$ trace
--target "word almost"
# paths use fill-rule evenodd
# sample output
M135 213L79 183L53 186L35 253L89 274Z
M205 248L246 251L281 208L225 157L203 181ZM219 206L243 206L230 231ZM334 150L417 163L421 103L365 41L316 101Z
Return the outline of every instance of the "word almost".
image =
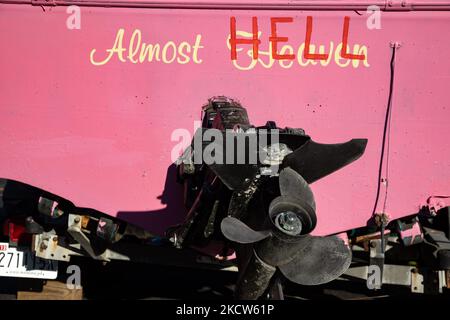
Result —
M305 41L295 47L289 44L289 37L279 35L277 29L277 25L281 23L289 23L293 22L293 18L289 17L281 17L271 18L271 33L268 39L268 50L266 51L260 49L262 32L258 30L258 22L257 17L252 17L252 32L248 32L236 29L236 21L235 17L230 17L230 33L227 39L227 44L234 66L241 70L252 70L258 63L265 68L271 68L277 61L282 68L291 68L296 60L300 66L317 65L328 66L332 60L338 67L347 67L351 64L355 68L361 65L369 67L367 55L368 51L367 46L354 44L352 51L349 42L349 32L350 18L345 16L343 26L342 41L337 43L330 41L327 48L323 45L319 45L316 52L316 45L312 44L313 24L313 18L308 15L306 23ZM238 53L243 51L242 45L248 45L249 47L246 54L249 59L245 59L246 62L242 62L242 58L238 60Z
M177 44L173 41L168 41L163 44L157 43L146 43L142 41L142 32L138 29L134 30L126 45L124 39L125 29L119 29L116 34L115 41L111 48L106 49L106 54L101 57L97 53L97 49L92 49L90 53L90 62L94 65L99 66L104 65L115 58L120 62L130 62L135 64L139 63L154 62L161 62L167 64L175 63L182 64L192 63L197 64L203 63L199 56L199 50L203 48L201 44L202 36L197 34L192 44L186 41Z

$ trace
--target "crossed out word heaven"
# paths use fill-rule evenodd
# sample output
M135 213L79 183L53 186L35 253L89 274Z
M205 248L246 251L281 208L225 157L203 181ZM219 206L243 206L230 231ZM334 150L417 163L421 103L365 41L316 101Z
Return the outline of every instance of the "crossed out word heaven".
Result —
M350 17L344 17L342 37L342 41L336 45L333 41L329 41L329 48L327 53L324 45L319 45L317 54L315 50L316 46L312 43L313 23L313 16L307 16L306 25L305 41L295 50L293 46L288 44L289 38L285 36L280 36L277 31L278 24L283 23L293 23L293 17L270 17L271 33L268 39L269 43L269 51L262 51L260 48L262 32L258 30L258 21L257 17L252 17L252 32L241 31L236 29L236 17L230 17L230 34L227 40L227 45L230 51L231 59L235 67L241 70L252 70L258 63L265 68L271 68L274 64L277 61L282 68L291 68L296 60L300 66L305 67L309 65L316 65L327 66L333 58L336 65L340 67L347 67L351 63L354 68L360 67L360 61L365 68L370 66L367 59L367 47L363 45L355 44L350 52L349 35ZM246 54L248 58L245 65L238 58L238 52L243 51L242 45L249 45L250 49L247 50ZM267 57L266 59L261 59L261 55ZM277 46L284 43L280 48Z

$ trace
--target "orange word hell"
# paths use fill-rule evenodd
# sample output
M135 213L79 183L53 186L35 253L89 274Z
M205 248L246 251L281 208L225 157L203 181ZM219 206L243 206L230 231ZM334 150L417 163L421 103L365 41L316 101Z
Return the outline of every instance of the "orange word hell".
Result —
M231 60L237 60L237 44L243 44L252 45L253 59L258 59L259 47L261 41L258 36L258 21L257 17L252 17L252 39L237 38L236 25L236 17L230 17L230 32ZM293 23L293 17L273 17L270 19L271 33L269 40L271 44L271 55L274 60L295 60L295 54L278 54L278 44L288 42L288 37L279 35L277 31L277 25L281 23ZM306 25L304 59L319 60L328 60L329 53L318 54L310 52L311 41L313 32L313 16L307 16ZM361 60L365 59L365 54L350 54L347 49L349 33L350 17L346 16L344 18L342 38L342 48L340 54L341 57L346 59Z

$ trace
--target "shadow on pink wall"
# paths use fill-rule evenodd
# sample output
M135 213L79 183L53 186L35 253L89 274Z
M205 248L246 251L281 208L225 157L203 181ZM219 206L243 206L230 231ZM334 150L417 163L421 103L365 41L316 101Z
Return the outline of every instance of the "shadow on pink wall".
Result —
M166 177L164 189L161 195L157 197L166 207L162 209L149 211L119 211L116 217L140 226L158 235L164 235L164 232L170 227L181 223L184 221L186 214L186 209L183 203L183 186L176 181L176 165L174 163L168 167Z

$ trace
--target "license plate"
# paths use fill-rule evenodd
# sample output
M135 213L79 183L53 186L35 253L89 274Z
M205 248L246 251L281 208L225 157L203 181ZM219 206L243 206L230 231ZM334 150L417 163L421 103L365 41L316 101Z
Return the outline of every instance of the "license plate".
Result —
M58 272L58 268L57 261L43 259L36 257L34 253L29 250L10 247L8 243L0 243L0 276L9 277L29 278L48 279L56 279Z

